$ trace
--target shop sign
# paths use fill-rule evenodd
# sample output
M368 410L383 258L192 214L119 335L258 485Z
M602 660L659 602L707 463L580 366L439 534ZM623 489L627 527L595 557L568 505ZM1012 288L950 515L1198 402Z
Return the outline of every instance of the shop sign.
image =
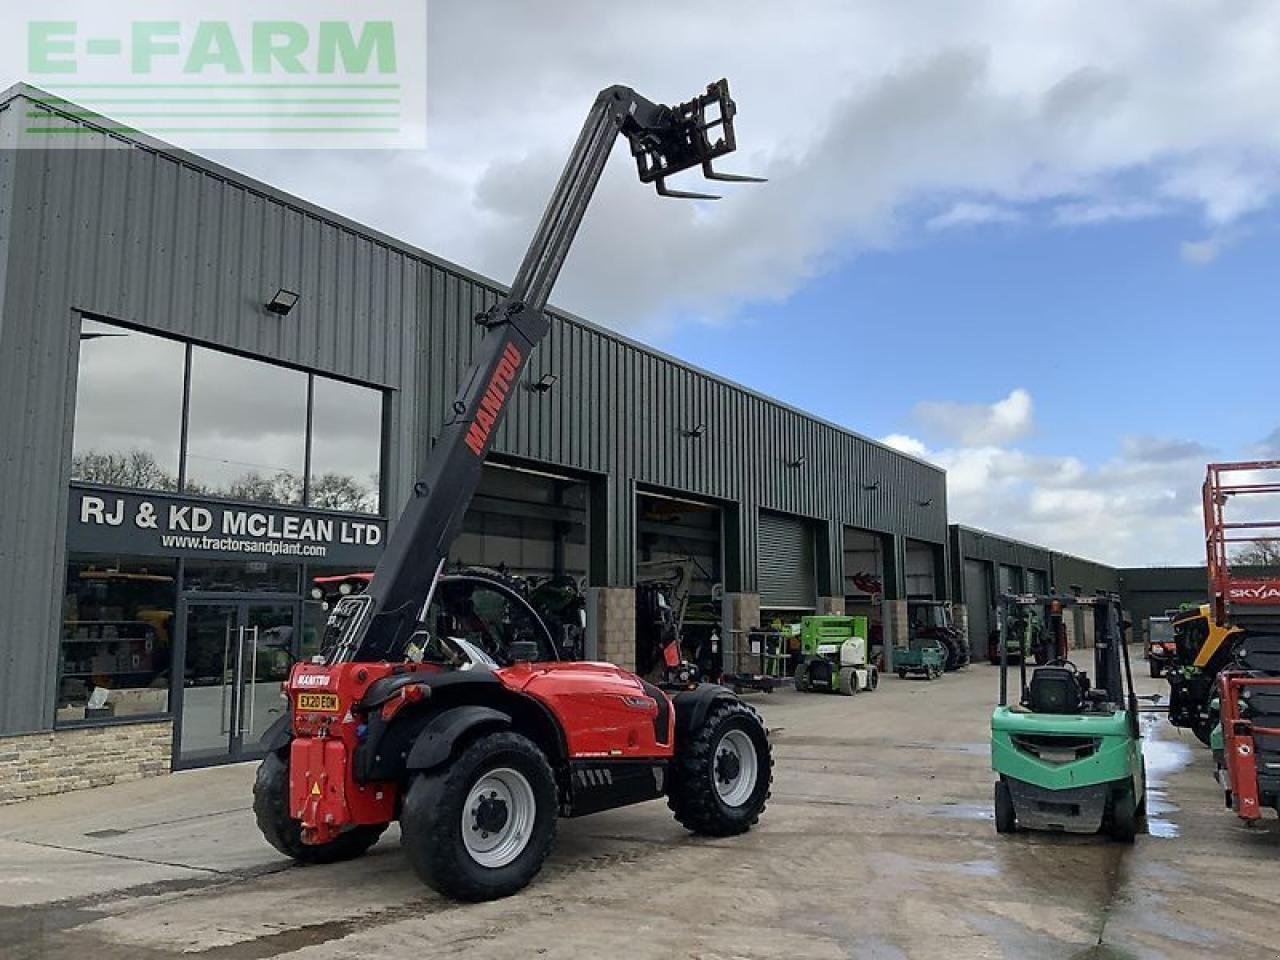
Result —
M69 489L68 542L70 550L148 555L290 560L369 565L376 561L387 533L384 519L260 505L236 504L74 485Z

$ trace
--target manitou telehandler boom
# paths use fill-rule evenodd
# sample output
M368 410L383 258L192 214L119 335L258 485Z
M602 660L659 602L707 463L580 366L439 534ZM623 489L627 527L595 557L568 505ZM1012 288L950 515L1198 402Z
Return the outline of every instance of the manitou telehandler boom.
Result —
M482 343L366 591L341 597L330 612L321 657L294 666L288 683L289 713L264 736L265 757L255 784L255 815L268 842L301 861L336 861L361 854L397 818L408 859L424 882L451 896L480 901L514 893L538 872L553 840L557 816L577 816L665 795L677 819L691 831L719 836L741 833L756 823L768 797L772 765L769 739L758 715L726 689L704 683L672 695L612 664L561 661L551 632L524 598L494 577L441 577L441 570L480 479L483 461L531 352L549 330L544 308L617 136L627 138L641 179L665 196L715 198L666 188L666 177L698 166L710 180L754 180L715 172L711 161L734 150L734 105L724 80L675 108L653 103L624 86L599 93L508 295L475 320L486 330Z

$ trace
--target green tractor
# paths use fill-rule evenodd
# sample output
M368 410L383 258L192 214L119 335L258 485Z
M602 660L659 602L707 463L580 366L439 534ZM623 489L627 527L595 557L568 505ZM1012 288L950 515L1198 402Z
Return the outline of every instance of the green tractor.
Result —
M999 704L993 712L991 722L992 767L998 777L994 792L996 830L1004 835L1022 829L1078 833L1106 832L1117 841L1132 842L1144 821L1146 781L1136 696L1134 692L1119 601L1116 597L1072 598L1037 596L1003 596L1004 624L1018 623L1020 614L1035 609L1045 624L1061 617L1063 607L1091 607L1094 614L1094 680L1062 655L1029 672L1025 657L1019 664L1019 693L1016 703L1008 701L1009 645L1002 645Z
M873 691L878 687L878 669L867 661L868 618L864 616L821 615L804 617L796 627L800 640L799 661L794 672L795 690L802 692L835 692L850 696L860 691Z

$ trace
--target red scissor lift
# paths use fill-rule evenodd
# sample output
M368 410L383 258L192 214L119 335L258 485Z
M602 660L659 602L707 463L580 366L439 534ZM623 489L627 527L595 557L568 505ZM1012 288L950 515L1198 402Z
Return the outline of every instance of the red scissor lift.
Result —
M1203 491L1210 600L1215 621L1244 628L1245 634L1236 651L1234 664L1219 675L1220 716L1223 742L1222 767L1227 800L1234 812L1247 822L1259 819L1264 806L1280 810L1280 577L1251 573L1246 576L1232 575L1230 552L1236 544L1280 544L1280 519L1252 519L1246 498L1280 494L1280 460L1209 464ZM1227 504L1232 504L1233 521L1226 520Z

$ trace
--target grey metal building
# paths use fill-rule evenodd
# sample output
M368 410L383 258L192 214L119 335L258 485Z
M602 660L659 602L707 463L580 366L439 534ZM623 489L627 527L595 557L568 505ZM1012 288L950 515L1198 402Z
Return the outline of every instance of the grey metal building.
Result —
M429 448L481 332L471 318L498 298L499 284L227 169L46 102L42 93L20 85L0 95L0 382L6 410L0 428L0 734L40 733L31 743L55 752L84 730L149 724L153 739L173 727L175 763L211 762L252 752L256 713L279 708L265 691L313 639L319 614L309 596L315 577L371 566ZM628 595L643 564L680 554L694 557L707 592L723 598L727 630L751 624L774 611L836 610L852 603L949 594L945 474L939 469L578 319L559 313L493 446L496 454L458 545L457 559L585 578L590 587L593 653L628 661ZM56 134L28 131L32 115Z
M949 531L953 600L963 609L971 642L977 650L995 626L996 598L1005 593L1057 593L1063 595L1089 596L1101 593L1122 593L1121 572L1115 568L1068 554L963 525L952 524Z

